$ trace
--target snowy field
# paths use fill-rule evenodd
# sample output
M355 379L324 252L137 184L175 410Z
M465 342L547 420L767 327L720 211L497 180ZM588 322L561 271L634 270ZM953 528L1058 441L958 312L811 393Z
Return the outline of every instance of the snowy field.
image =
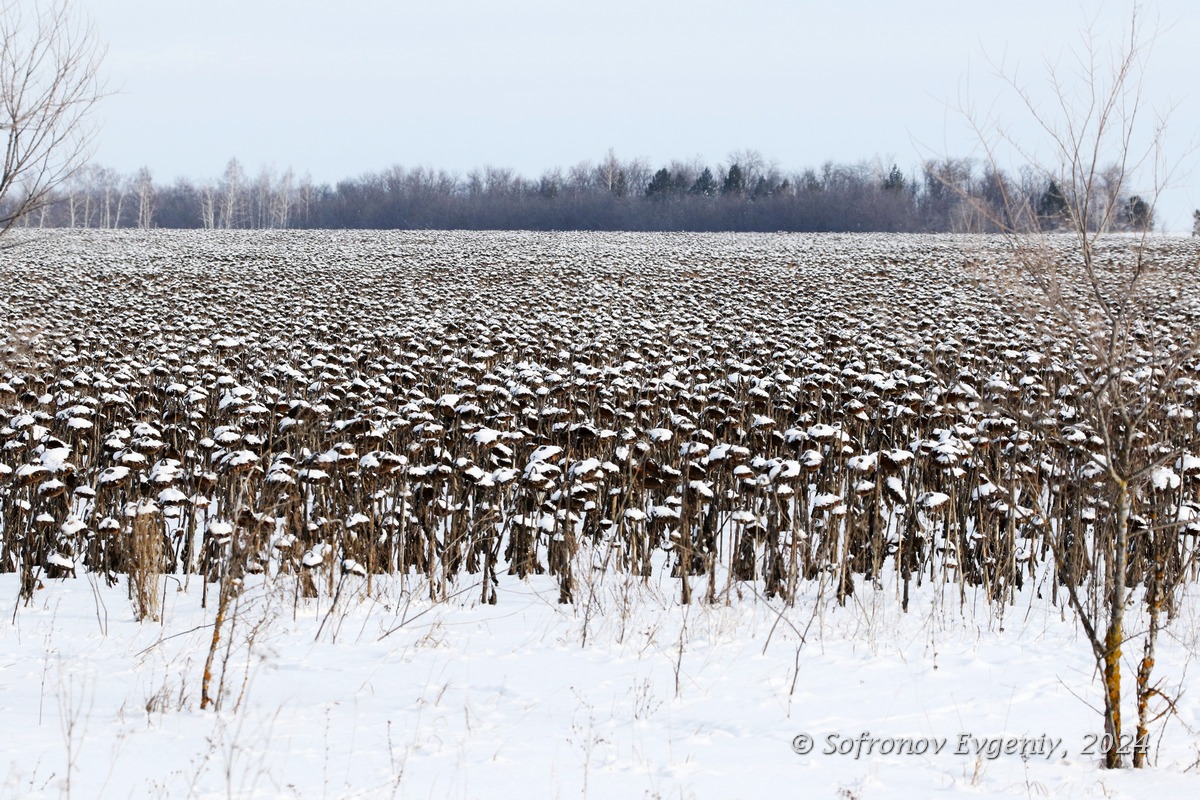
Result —
M454 600L432 606L397 590L367 599L349 587L337 606L296 599L281 588L247 590L215 669L224 682L221 711L198 711L198 688L211 636L212 613L200 610L195 583L182 592L170 580L163 624L133 622L124 590L75 580L51 584L0 628L0 710L9 732L3 749L3 797L45 798L633 797L638 798L881 797L1188 797L1196 792L1200 697L1184 691L1176 717L1155 730L1152 770L1104 771L1085 749L1099 729L1099 688L1086 642L1057 611L1024 596L998 620L988 609L927 593L904 615L891 592L867 593L844 608L808 596L790 610L759 600L685 608L652 588L603 589L590 607L559 606L553 582L507 585L497 606ZM1200 617L1190 601L1162 644L1161 675L1168 691L1187 689L1200 641ZM801 733L813 737L813 753L796 755L791 742ZM15 597L15 581L5 576L2 595ZM928 751L884 754L890 746Z
M333 798L1190 797L1200 788L1200 700L1193 691L1200 632L1196 579L1200 532L1200 366L1189 356L1170 371L1152 367L1161 353L1186 353L1200 322L1196 240L1150 239L1121 390L1146 406L1131 452L1147 469L1130 492L1129 605L1124 648L1125 731L1131 732L1151 585L1178 588L1178 604L1158 639L1153 694L1147 770L1101 770L1102 695L1091 647L1065 596L1069 584L1091 608L1108 579L1114 500L1100 420L1087 409L1099 372L1084 338L1067 341L1013 269L1003 242L981 237L132 231L30 234L0 262L0 720L0 798ZM1106 270L1128 259L1132 239L1111 237L1097 250ZM1069 264L1070 241L1058 239L1046 251Z

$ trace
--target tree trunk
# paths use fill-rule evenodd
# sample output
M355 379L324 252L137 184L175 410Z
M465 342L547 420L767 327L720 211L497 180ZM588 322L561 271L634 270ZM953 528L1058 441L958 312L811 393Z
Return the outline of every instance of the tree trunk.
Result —
M1145 765L1148 737L1149 700L1154 691L1149 683L1155 663L1155 655L1161 608L1161 582L1162 572L1161 555L1155 553L1156 563L1153 567L1153 576L1151 584L1148 588L1147 607L1149 618L1149 629L1137 675L1137 703L1138 719L1134 745L1133 766L1142 769Z
M1108 737L1105 766L1111 769L1124 767L1121 744L1121 678L1120 665L1125 599L1125 590L1130 499L1128 484L1122 479L1118 482L1117 515L1110 586L1108 623L1105 638L1104 677L1105 699L1105 726Z

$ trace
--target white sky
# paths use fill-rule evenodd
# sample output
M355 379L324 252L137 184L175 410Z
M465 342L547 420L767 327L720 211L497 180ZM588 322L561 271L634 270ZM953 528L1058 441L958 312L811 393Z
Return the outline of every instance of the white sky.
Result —
M435 3L400 0L79 0L109 45L105 71L116 94L104 102L96 162L128 172L148 165L158 180L215 178L234 155L248 171L291 168L329 182L398 164L463 172L487 164L510 167L531 178L546 169L600 159L611 146L621 158L643 157L656 167L673 158L723 162L732 151L753 148L788 171L831 161L896 160L907 171L928 156L972 154L972 140L954 106L966 95L978 108L993 108L1024 142L1030 132L1015 104L995 104L1000 88L987 56L1016 66L1035 88L1045 73L1044 62L1075 42L1089 18L1102 40L1118 36L1129 20L1129 2L1080 3L1051 0L910 0L899 2L836 0L688 0L444 0ZM1193 147L1200 132L1200 98L1195 97L1200 10L1195 0L1142 2L1144 21L1160 30L1148 66L1147 98L1156 107L1176 106L1167 135L1170 152L1186 169L1160 203L1159 221L1178 233L1191 230L1191 209L1200 207L1200 168Z

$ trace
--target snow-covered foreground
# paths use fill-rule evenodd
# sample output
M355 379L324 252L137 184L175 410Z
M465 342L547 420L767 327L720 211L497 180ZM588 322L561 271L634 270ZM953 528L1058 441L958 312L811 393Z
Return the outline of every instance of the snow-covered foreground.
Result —
M163 624L134 622L123 585L111 588L82 579L48 583L32 603L0 623L0 714L6 729L0 785L2 797L406 797L654 797L673 798L1014 796L1023 797L1193 797L1198 787L1200 697L1183 691L1176 718L1155 728L1153 770L1104 772L1084 749L1100 729L1097 686L1086 642L1046 601L1023 599L1000 620L985 606L960 608L956 589L919 595L908 615L900 612L894 593L860 588L845 609L811 595L791 610L752 596L730 606L678 606L672 585L644 587L607 580L588 603L560 607L554 582L503 582L498 606L479 605L473 588L447 603L429 605L407 588L376 586L371 600L347 583L338 602L297 600L286 583L249 588L226 624L214 670L213 693L224 675L220 711L198 709L215 600L202 610L199 584L168 586ZM1158 674L1172 696L1186 686L1200 638L1200 604L1190 598L1162 641ZM792 745L801 733L812 737L813 752L798 756ZM0 576L0 595L17 597L16 577Z

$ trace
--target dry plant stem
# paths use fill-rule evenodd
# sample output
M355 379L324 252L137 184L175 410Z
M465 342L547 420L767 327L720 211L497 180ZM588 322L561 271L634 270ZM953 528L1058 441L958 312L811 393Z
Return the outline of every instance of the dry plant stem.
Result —
M205 662L202 678L200 710L205 710L214 702L214 698L210 693L214 664L221 640L221 631L229 605L233 598L234 590L232 578L223 578L218 596L218 605L208 652Z
M673 662L675 696L678 700L681 696L681 686L682 664L687 638L687 633L688 617L690 610L690 606L684 605L677 647L676 657Z
M155 621L159 620L159 581L163 556L163 541L160 529L160 514L156 513L138 513L134 518L129 536L130 546L128 573L129 592L137 619Z
M84 709L84 696L81 692L77 697L71 676L64 676L60 664L59 675L58 700L60 724L65 746L66 760L65 797L72 798L73 786L73 777L77 769L77 762L79 754L79 748L85 740L88 716L94 703L90 703L88 709Z

